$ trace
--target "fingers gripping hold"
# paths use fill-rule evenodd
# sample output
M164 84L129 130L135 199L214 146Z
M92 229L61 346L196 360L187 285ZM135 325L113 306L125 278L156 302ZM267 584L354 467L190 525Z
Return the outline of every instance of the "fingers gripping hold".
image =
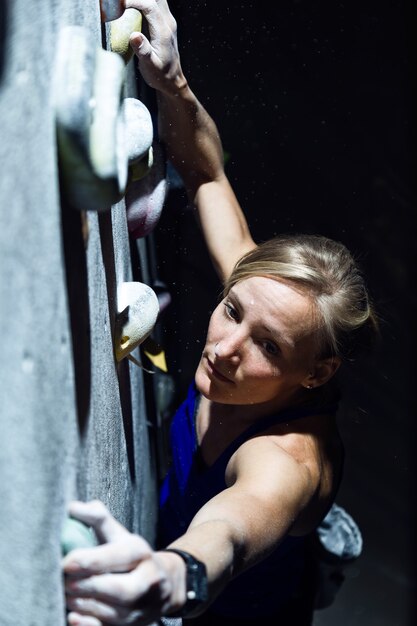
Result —
M66 592L69 597L88 598L94 598L101 601L130 608L137 608L141 606L154 604L160 611L160 606L171 596L172 588L166 574L156 563L154 559L150 558L143 561L128 573L109 573L91 576L87 578L68 579L65 584Z
M102 622L94 617L88 616L84 616L78 613L74 612L70 612L67 616L67 621L70 626L103 626Z
M106 506L100 500L95 500L86 503L75 501L69 504L69 511L70 515L93 527L100 542L114 541L119 539L123 539L126 535L130 534L110 513Z
M66 580L67 608L85 616L89 616L109 624L148 624L170 608L170 599L172 592L172 586L167 577L165 572L160 568L155 560L150 558L142 562L131 572L124 574L106 574L80 579Z
M127 624L134 624L138 618L142 617L142 611L136 611L133 612L129 609L116 605L110 605L103 601L92 598L71 597L67 597L67 606L71 611L75 611L83 616L89 616L107 624L114 624L120 626ZM84 624L83 620L81 623Z
M151 553L151 549L145 540L132 534L127 540L105 544L92 548L75 549L66 556L63 561L64 573L75 576L84 576L97 574L101 574L107 572L126 572L131 570L137 566L140 562L147 559Z
M148 24L151 40L156 38L165 36L169 33L177 31L177 24L169 9L167 2L163 0L126 0L126 8L134 8L140 11L145 18Z
M183 560L172 554L154 552L149 545L142 537L130 533L119 524L100 501L87 502L72 502L68 510L72 516L92 526L101 540L107 542L93 548L82 548L73 550L66 555L63 562L67 606L73 616L67 620L71 626L104 626L104 624L145 626L183 604L185 597L185 572Z
M85 502L72 502L69 507L69 512L71 516L91 526L94 530L101 545L95 548L86 548L74 550L65 557L63 562L64 572L73 575L82 575L100 573L110 571L125 572L129 571L142 561L148 558L152 553L150 546L142 537L132 534L119 523L110 513L103 503L99 501Z
M187 84L182 71L178 50L175 20L171 14L166 2L151 0L129 0L128 5L140 10L148 25L149 35L148 39L142 34L134 32L130 38L130 43L138 58L139 69L142 76L149 86L161 92L175 94Z

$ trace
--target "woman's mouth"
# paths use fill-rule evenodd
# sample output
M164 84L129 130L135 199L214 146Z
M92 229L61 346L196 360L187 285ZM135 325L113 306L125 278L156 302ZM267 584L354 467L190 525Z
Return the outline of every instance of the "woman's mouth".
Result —
M214 365L208 357L206 357L206 359L209 375L211 375L217 379L221 381L233 384L233 381L229 378L225 376L219 371L216 369Z

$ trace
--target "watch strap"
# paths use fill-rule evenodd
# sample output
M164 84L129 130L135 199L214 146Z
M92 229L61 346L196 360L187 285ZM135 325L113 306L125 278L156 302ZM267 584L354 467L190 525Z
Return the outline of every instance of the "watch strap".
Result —
M171 552L178 554L185 562L186 568L186 601L179 611L169 615L169 617L184 617L191 613L199 606L208 600L208 585L206 567L204 564L189 553L185 551L174 548L167 548L160 551Z

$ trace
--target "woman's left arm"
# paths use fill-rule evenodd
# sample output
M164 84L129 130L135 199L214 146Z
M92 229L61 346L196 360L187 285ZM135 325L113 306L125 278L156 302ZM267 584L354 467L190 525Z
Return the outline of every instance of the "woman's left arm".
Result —
M169 546L188 552L206 565L210 599L207 604L211 603L229 581L241 572L267 556L287 534L314 494L317 485L306 465L298 462L269 438L260 437L244 443L230 460L227 472L227 488L204 505L196 515L186 533ZM184 560L174 553L152 550L142 538L131 534L116 522L101 503L74 503L70 514L94 526L100 541L108 542L96 548L72 551L64 560L68 609L75 612L68 617L70 623L82 626L99 626L103 623L146 625L163 615L169 615L182 607L186 599L186 573ZM88 615L97 621L80 621L80 615ZM196 614L205 609L202 605Z

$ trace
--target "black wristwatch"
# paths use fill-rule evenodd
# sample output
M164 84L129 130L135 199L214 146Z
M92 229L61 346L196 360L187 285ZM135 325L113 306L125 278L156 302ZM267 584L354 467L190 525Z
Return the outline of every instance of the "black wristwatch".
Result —
M196 609L200 605L208 600L208 586L206 566L200 561L187 552L173 548L165 548L162 552L172 552L177 554L185 561L186 567L186 592L187 598L186 602L180 610L172 614L169 614L169 617L184 617L188 615Z

